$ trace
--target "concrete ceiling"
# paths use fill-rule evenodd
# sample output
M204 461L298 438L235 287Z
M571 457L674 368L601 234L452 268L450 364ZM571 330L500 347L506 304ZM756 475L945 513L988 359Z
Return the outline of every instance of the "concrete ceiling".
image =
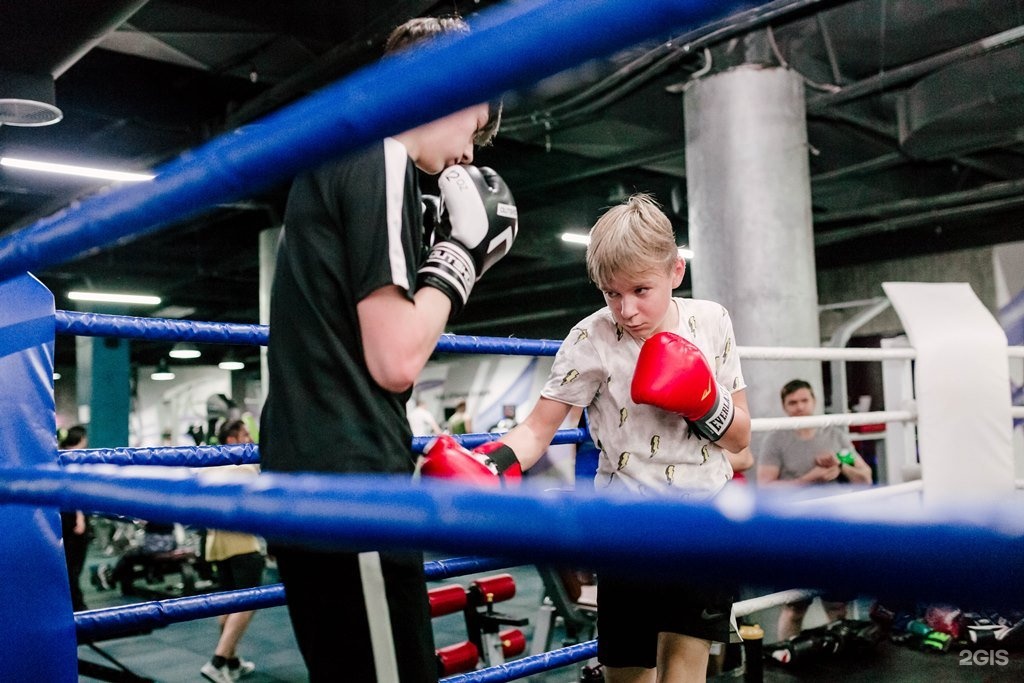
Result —
M504 126L495 145L479 152L477 162L498 169L515 192L524 229L511 255L484 278L455 332L556 338L601 300L584 275L581 250L558 240L562 230L585 230L605 207L632 191L653 192L671 213L681 243L688 239L681 86L710 59L717 70L748 61L787 65L805 76L817 265L826 268L1019 240L1024 212L1024 0L779 0L686 35L669 35L545 80L527 91L507 94ZM288 3L182 0L41 0L4 4L0 33L0 71L51 75L63 121L47 127L0 126L0 156L19 156L145 170L265 114L377 58L384 35L410 16L460 11L467 17L495 2L353 1L294 0ZM37 274L55 293L58 308L74 308L63 294L70 289L136 290L159 294L172 311L131 310L136 315L181 315L203 321L253 322L258 319L258 234L280 224L286 187L276 187L236 204L217 208L156 234ZM0 173L0 233L22 228L99 189L96 183L1 168ZM166 352L167 344L133 342L133 359L149 365Z

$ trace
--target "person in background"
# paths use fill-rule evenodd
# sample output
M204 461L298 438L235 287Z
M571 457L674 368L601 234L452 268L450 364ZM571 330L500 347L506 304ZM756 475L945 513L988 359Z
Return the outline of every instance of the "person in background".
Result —
M872 481L872 469L856 451L846 429L836 426L774 431L765 438L758 460L757 481L759 486L802 485L822 485L844 482L869 485ZM816 400L811 383L801 379L794 379L784 385L780 392L783 410L790 418L815 415ZM785 605L781 608L778 620L778 639L783 640L794 637L802 631L804 618L812 601L806 600ZM825 594L820 598L829 623L846 617L848 600L840 596Z
M259 538L251 534L227 530L207 529L204 558L215 566L220 590L226 591L257 587L262 584L265 561ZM201 675L215 683L230 683L255 672L255 663L239 657L237 647L256 612L249 610L217 616L220 632L212 659L202 666ZM239 419L226 421L218 432L218 444L253 443L244 421ZM199 473L202 479L215 479L221 476L242 474L252 476L259 475L259 465L244 464L205 468Z
M505 404L502 409L503 413L502 418L495 424L490 427L489 432L506 432L510 430L518 424L516 417L517 407L515 404Z
M82 510L60 511L64 550L72 601L73 610L77 612L87 609L81 588L80 579L85 563L87 551L91 536L89 520ZM76 425L69 428L58 444L58 449L83 449L88 447L87 429L81 425Z
M442 430L439 424L422 399L417 399L413 408L408 415L408 419L410 427L414 436L423 436L440 434Z
M857 484L869 484L873 481L871 468L855 449L846 429L836 426L775 431L768 434L758 458L757 479L759 485L790 484L820 484L845 482ZM815 414L816 400L811 384L801 379L793 379L780 390L783 411L790 417L809 416Z
M460 400L457 404L454 413L448 418L447 429L448 433L453 434L463 434L472 432L472 427L471 420L467 412L467 404L465 400Z

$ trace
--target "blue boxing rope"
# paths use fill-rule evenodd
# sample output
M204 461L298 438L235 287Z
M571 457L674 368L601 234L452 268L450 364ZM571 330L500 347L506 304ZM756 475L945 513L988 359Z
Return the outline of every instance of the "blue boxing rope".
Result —
M681 567L697 567L717 580L742 584L756 574L758 585L802 585L874 594L1000 605L1024 603L1024 510L1019 505L982 503L930 508L915 505L866 508L849 503L818 510L793 506L789 496L757 495L743 487L730 487L709 503L645 499L588 492L538 492L525 485L516 489L484 490L448 482L425 481L414 487L406 477L270 474L221 482L202 482L190 471L145 471L101 465L65 468L11 468L0 470L0 502L108 512L154 520L244 531L295 542L334 547L411 548L504 557L536 563L585 565L613 572L671 573Z
M256 464L260 462L258 444L229 444L212 446L146 447L130 447L71 449L57 451L58 465L85 464L140 465L164 466L209 467L225 465ZM578 444L589 438L588 430L580 428L558 430L551 441L551 445ZM450 435L465 447L473 448L481 444L502 438L503 432L489 432L454 435ZM422 453L428 444L437 437L431 436L416 436L411 440L411 452Z
M254 324L222 323L77 312L57 310L55 320L55 333L86 336L167 341L184 341L206 343L268 345L269 326ZM435 348L436 352L449 353L554 356L562 342L554 340L530 339L442 334Z
M597 640L591 640L547 652L524 657L487 668L443 678L440 683L495 683L515 680L530 675L560 668L568 665L586 660L597 655Z
M57 310L55 314L55 332L59 334L166 341L183 341L209 343L268 345L269 329L268 325L207 322L173 319L77 312Z
M491 100L506 91L531 84L560 71L684 26L695 27L752 5L744 0L645 0L599 0L575 4L570 12L559 0L536 0L490 8L471 21L474 31L465 35L451 35L388 57L267 116L254 123L221 136L157 168L154 180L95 195L0 240L0 282L27 271L38 271L157 230L175 220L183 220L210 206L244 197L344 153L479 102ZM437 88L439 82L453 87Z
M229 465L256 464L260 462L258 446L254 444L224 444L226 445L170 447L129 447L74 449L58 450L57 455L58 465L84 464L139 465L161 466L206 467Z
M240 611L263 609L286 605L284 586L278 583L252 588L227 591L77 612L74 616L78 643L92 642L119 636L136 635L154 628ZM427 581L435 581L458 576L514 566L513 562L498 558L457 557L424 562L424 570Z

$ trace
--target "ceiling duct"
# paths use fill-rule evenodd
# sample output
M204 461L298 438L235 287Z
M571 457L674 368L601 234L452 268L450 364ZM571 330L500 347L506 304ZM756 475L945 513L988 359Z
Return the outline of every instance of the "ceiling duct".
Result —
M0 70L0 125L21 126L45 126L59 122L64 114L55 104L55 91L53 78L48 74L32 74L12 72Z
M0 65L18 64L17 69L0 70L0 125L23 126L44 126L56 123L64 117L56 103L54 81L102 40L146 4L147 0L91 0L85 2L61 1L4 3L2 14L3 38L0 42Z
M1024 46L1015 46L948 66L927 76L899 96L897 109L900 145L903 151L912 157L929 160L938 159L990 148L1021 139L1024 134L1024 56Z

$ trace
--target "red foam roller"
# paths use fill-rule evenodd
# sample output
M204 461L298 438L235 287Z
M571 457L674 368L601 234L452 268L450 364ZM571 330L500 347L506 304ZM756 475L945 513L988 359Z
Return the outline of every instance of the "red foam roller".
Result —
M445 676L474 670L479 659L479 652L476 646L470 640L436 649L436 655L441 666L441 675Z
M508 629L499 633L499 637L502 645L503 654L506 658L516 656L523 653L526 648L526 637L520 629Z
M428 596L431 618L442 616L463 610L467 601L467 597L465 589L459 585L449 585L432 589L428 591Z
M507 573L503 573L475 580L472 584L479 592L480 597L484 604L501 602L513 598L516 592L515 582L513 576Z

